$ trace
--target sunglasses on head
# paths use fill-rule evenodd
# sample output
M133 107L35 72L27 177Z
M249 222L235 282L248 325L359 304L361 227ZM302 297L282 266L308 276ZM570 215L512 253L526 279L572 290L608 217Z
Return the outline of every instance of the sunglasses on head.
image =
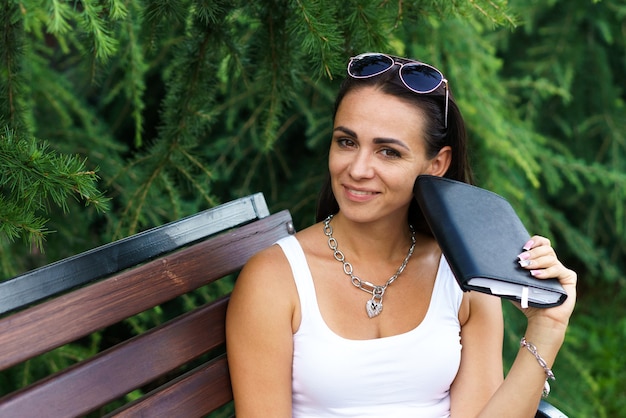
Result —
M440 71L434 67L430 65L416 61L398 57L394 57L380 53L364 53L350 59L347 70L350 77L357 79L363 79L377 76L391 69L396 65L400 66L398 73L400 79L406 88L418 94L427 94L434 91L443 84L446 93L445 104L445 118L444 122L445 128L447 128L448 108L448 82Z

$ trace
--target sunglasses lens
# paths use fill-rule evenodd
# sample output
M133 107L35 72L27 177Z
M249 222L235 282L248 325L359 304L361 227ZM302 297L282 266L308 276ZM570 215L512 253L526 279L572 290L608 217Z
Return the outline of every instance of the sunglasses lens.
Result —
M401 76L407 86L411 89L419 93L428 93L436 89L441 83L443 79L443 75L439 71L432 67L421 64L405 64L401 70Z
M357 78L364 78L373 76L384 72L393 66L394 62L391 58L384 55L364 55L366 56L356 57L351 60L348 71L351 76Z

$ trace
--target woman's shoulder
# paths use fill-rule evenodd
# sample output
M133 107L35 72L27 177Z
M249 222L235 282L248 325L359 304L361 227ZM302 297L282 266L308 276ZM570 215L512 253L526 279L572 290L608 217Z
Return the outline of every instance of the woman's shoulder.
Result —
M246 263L236 278L228 307L230 320L233 324L244 317L247 322L250 312L255 312L259 315L262 314L267 321L274 322L284 317L292 318L297 302L297 292L288 261L278 245L273 245L254 254Z
M242 270L237 281L247 281L250 277L256 284L271 287L284 285L285 280L293 281L292 278L291 267L285 251L278 244L274 244L258 252L249 259ZM310 251L315 248L313 240L313 227L308 227L292 236L283 239L295 239L297 241L289 245L299 245L308 259Z
M271 279L275 281L277 277L283 276L289 270L289 263L283 251L278 244L274 244L256 253L247 261L238 277L238 281L246 281L248 276L253 276L255 281L261 284L266 285L265 281Z

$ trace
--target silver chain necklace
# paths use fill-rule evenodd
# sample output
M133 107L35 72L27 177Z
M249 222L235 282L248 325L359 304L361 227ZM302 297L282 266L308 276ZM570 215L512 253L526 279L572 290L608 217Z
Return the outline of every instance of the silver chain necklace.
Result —
M370 319L377 316L382 312L383 306L383 296L388 286L392 284L400 275L406 267L414 251L416 243L415 231L411 224L409 225L411 232L411 245L407 255L398 269L386 282L383 286L378 286L363 280L353 274L353 267L345 258L343 252L338 249L338 241L332 236L333 230L329 223L334 215L329 215L324 221L323 231L328 238L328 246L333 252L334 258L343 264L343 270L345 274L349 276L353 285L361 290L371 294L372 298L366 302L366 311Z

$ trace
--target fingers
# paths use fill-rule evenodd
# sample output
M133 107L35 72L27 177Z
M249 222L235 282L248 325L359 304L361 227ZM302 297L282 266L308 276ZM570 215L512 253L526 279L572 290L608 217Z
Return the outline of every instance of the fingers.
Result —
M535 236L523 246L525 251L518 255L519 262L520 266L529 270L532 275L539 278L549 278L558 276L562 266L558 259L554 250L551 246L550 240L544 237Z
M566 329L575 305L576 295L577 274L563 265L558 258L549 239L539 236L533 236L523 247L524 251L518 255L519 265L530 271L531 275L539 279L557 279L563 287L568 296L562 305L546 309L536 308L522 308L520 304L516 303L529 320L529 326L545 328L547 323L551 333L556 329Z
M530 274L535 277L544 279L551 278L557 278L562 282L576 282L576 273L569 269L565 268L558 258L555 251L551 245L550 240L544 237L538 236L533 236L524 246L524 251L518 255L519 262L520 266L530 271Z
M523 249L525 250L529 250L533 248L541 247L548 246L546 247L551 247L551 243L549 239L545 237L534 235L528 242L524 244Z

